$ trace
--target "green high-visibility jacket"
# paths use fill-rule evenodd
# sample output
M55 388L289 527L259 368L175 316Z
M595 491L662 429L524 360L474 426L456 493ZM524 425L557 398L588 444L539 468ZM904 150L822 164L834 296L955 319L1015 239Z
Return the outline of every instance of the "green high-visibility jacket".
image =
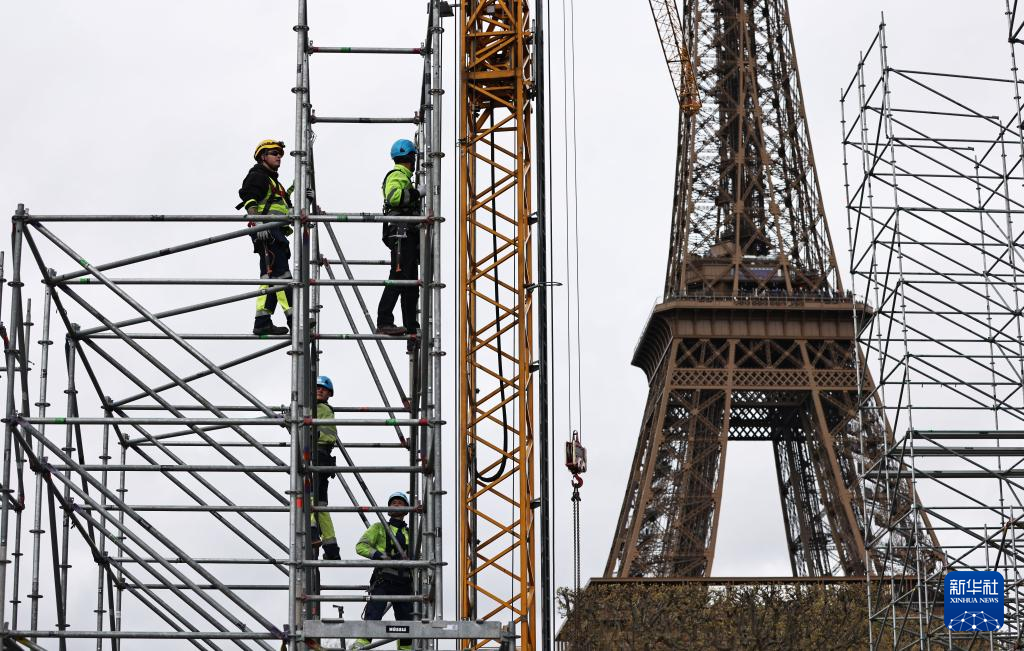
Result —
M398 551L391 549L393 545L382 524L377 521L367 529L356 544L356 552L363 557L372 558L375 552L379 552L385 556L389 556L389 550L393 552ZM389 522L389 526L397 539L408 549L409 545L409 528L405 526L400 528Z
M412 180L413 172L409 169L402 165L396 164L392 170L386 175L382 188L386 207L396 210L401 206L403 195L403 191L412 185Z
M337 429L336 425L330 424L320 424L318 427L318 445L334 446L337 440ZM332 419L336 416L332 407L326 402L317 402L316 419Z

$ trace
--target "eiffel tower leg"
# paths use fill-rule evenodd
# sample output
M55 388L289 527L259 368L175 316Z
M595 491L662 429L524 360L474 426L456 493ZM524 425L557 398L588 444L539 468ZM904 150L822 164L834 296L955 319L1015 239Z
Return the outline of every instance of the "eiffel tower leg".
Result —
M852 343L827 342L816 344L818 359L812 362L807 341L800 341L799 345L805 369L812 382L809 399L809 406L813 417L810 435L812 458L818 483L819 493L825 509L841 566L846 575L864 575L866 552L862 533L855 510L854 503L857 498L855 491L858 485L857 470L850 455L850 425L857 417L857 400L855 391L823 391L818 383L819 371L833 369L821 366L829 362L821 360L828 354L839 356L840 363L845 365L851 350L825 350L852 347Z
M686 454L678 476L675 480L676 489L681 497L672 503L668 523L666 541L663 557L666 561L661 569L668 576L709 576L712 570L720 512L726 452L727 448L731 391L711 389L684 392L690 400L687 406L687 433L684 447ZM666 496L671 492L665 489Z
M820 576L828 574L827 543L828 538L821 521L821 505L817 498L809 450L805 436L809 429L806 418L800 418L799 431L795 432L789 431L773 440L773 445L782 509L793 576Z
M630 576L623 568L631 566L636 556L636 546L631 543L636 539L637 513L641 502L650 493L647 489L650 483L650 468L653 462L653 455L657 448L655 441L664 417L665 394L662 390L668 364L664 362L651 386L624 499L616 529L616 533L605 569L605 576Z

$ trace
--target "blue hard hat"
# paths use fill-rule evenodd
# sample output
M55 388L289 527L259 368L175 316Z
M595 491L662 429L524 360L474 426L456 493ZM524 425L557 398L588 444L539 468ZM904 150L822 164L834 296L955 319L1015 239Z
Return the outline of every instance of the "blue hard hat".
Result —
M410 506L410 501L407 493L402 491L397 491L388 496L388 505L390 505L391 501L396 498L402 499L405 502L406 506Z
M333 395L334 389L333 384L330 378L326 376L322 375L317 377L316 383L317 387L323 387L329 390Z
M415 144L411 141L407 139L400 139L395 141L391 147L390 154L392 159L404 157L417 152Z

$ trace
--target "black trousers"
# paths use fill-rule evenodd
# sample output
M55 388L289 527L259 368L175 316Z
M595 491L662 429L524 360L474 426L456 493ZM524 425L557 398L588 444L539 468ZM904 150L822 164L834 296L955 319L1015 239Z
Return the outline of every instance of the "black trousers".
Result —
M399 601L391 602L374 600L368 602L363 613L363 619L369 621L378 621L382 620L389 604L393 607L396 621L411 621L413 617L413 603L409 601ZM413 591L412 581L385 574L372 583L369 591L369 595L412 595ZM412 639L399 639L399 645L412 645Z
M383 326L394 325L394 309L400 298L403 324L408 332L416 332L419 328L417 313L419 294L419 286L386 286L382 293L377 312L377 324ZM418 232L410 230L410 236L390 246L391 252L391 263L389 280L418 280L419 253L418 238Z
M317 505L324 505L328 504L328 491L329 481L332 476L332 473L320 472L315 474L313 490ZM318 444L313 459L314 465L321 466L336 466L336 460L331 454L332 448Z

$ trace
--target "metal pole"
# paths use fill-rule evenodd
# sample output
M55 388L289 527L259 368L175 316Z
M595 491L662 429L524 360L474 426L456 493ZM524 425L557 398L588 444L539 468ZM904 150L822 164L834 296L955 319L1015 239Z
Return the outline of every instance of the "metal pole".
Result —
M550 479L549 405L549 359L547 237L547 206L546 101L544 23L544 0L535 0L534 52L537 114L536 118L537 212L538 322L539 407L539 441L540 505L538 510L541 521L540 553L541 557L541 649L550 651L552 642L552 593Z
M69 338L65 339L65 353L67 364L66 413L70 416L77 416L77 391L75 379L77 352L74 342ZM70 517L65 516L62 523L60 567L60 584L65 594L56 596L63 604L63 611L67 613L70 521ZM75 426L69 422L65 428L65 443L64 450L70 457L73 453L73 431ZM65 482L63 498L65 504L70 503L71 469L64 470ZM62 624L57 627L62 631L67 628L67 624Z
M30 628L35 631L38 627L38 610L40 595L40 583L39 570L42 528L42 476L35 472L34 485L34 506L32 535L31 590L28 596L31 601L30 614ZM44 291L43 335L39 343L41 348L40 363L39 396L37 404L39 418L46 418L46 409L51 405L48 401L48 374L49 352L52 341L50 337L50 317L52 297L52 288L47 285ZM42 456L42 443L36 447L36 456ZM40 431L45 435L45 425L40 425Z
M10 500L5 496L10 487L13 431L17 408L15 400L15 384L20 379L16 370L18 362L16 351L22 328L21 301L22 303L21 259L24 224L23 218L27 213L23 204L19 204L14 219L12 239L12 266L10 326L9 339L5 353L7 370L6 378L7 382L6 389L7 396L3 459L2 484L5 494L0 511L0 568L4 568L0 573L0 623L6 622L6 591L8 556L9 513ZM27 363L22 365L21 372L27 373Z
M105 575L104 566L98 563L97 574L96 631L102 631L104 627L103 616L106 612L104 606L104 581ZM110 460L109 452L110 426L104 424L103 429L101 460L103 467L100 480L105 490L108 485L109 473L106 467ZM98 546L101 556L106 555L106 536L100 536ZM101 496L100 507L105 509L108 505L105 496ZM97 639L96 651L102 651L102 639ZM105 407L105 416L110 414L109 407Z
M306 601L310 571L300 566L300 561L312 557L307 533L309 529L308 492L304 487L304 478L301 473L304 455L308 450L309 428L301 426L303 416L308 413L305 382L308 365L302 349L308 324L308 314L303 300L308 284L292 295L295 299L292 336L290 433L292 445L290 452L290 510L289 524L291 535L289 556L290 560L288 635L286 640L288 651L298 651L303 638L301 630L307 607ZM296 253L293 274L301 282L308 274L308 268L303 268L304 247L303 220L305 214L306 164L304 147L309 145L306 141L306 107L308 100L305 72L307 62L308 34L307 0L297 0L297 23L294 29L297 36L296 52L295 119L295 140L297 149L292 152L295 162L294 188L295 198L292 211L294 242L299 249Z
M428 345L430 372L430 419L433 424L429 431L430 460L433 470L430 480L430 493L424 496L424 503L429 512L429 534L432 539L432 548L429 552L429 560L436 563L443 559L443 487L441 431L442 403L441 361L444 354L441 328L442 314L441 289L442 285L441 264L441 220L437 219L441 213L442 156L443 80L442 74L444 29L441 24L440 1L436 0L432 4L432 32L430 62L431 94L430 150L431 161L430 196L427 216L432 219L428 228L430 235L431 283L424 291L430 293L430 329ZM430 572L432 601L430 615L435 619L443 619L443 570L432 564Z
M18 492L16 500L21 506L15 510L15 539L14 543L11 600L12 607L11 628L17 628L18 615L21 602L19 595L21 564L22 522L24 511L24 472L26 451L18 445L15 450L15 461L18 486ZM31 313L32 300L28 298L27 303L25 334L21 345L22 353L21 357L23 365L28 366L32 322ZM22 397L22 409L27 413L31 408L28 403L28 391L24 390ZM27 369L21 377L23 389L27 390L28 383ZM8 499L15 499L12 490L8 492Z

